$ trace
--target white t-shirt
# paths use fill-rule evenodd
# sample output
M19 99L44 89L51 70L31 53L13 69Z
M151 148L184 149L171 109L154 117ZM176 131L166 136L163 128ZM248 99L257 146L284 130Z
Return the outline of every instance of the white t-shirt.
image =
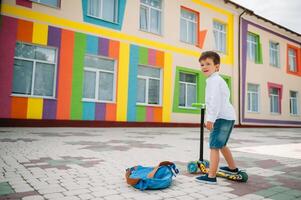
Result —
M218 119L235 120L236 118L235 110L229 100L230 100L230 92L228 87L226 83L222 77L217 73L219 72L216 72L212 74L206 79L206 89L205 93L206 99L205 97L206 109L206 121L215 122L217 118Z

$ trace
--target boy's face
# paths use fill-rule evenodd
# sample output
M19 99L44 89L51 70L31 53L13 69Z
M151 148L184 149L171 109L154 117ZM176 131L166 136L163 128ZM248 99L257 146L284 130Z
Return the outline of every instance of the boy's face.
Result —
M206 77L208 77L215 72L219 70L219 64L215 65L213 61L213 59L209 58L204 59L206 60L201 60L200 63L201 69L203 73Z

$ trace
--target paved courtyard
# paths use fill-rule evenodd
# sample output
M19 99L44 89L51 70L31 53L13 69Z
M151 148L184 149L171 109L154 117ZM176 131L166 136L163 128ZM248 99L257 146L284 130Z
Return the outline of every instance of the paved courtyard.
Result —
M0 200L7 199L51 199L65 200L94 199L139 199L143 200L170 199L212 199L216 200L239 199L277 199L282 200L301 199L301 129L269 129L265 128L243 129L235 128L229 143L239 167L246 169L249 175L249 181L245 183L240 183L218 178L218 185L205 185L195 181L195 175L188 174L186 170L186 162L198 159L199 145L199 130L195 128L0 128ZM124 176L126 168L139 164L149 166L153 166L164 160L174 161L180 170L180 174L175 178L171 187L165 190L149 191L142 192L127 185ZM205 135L205 158L208 158L208 131ZM222 165L226 162L222 159Z

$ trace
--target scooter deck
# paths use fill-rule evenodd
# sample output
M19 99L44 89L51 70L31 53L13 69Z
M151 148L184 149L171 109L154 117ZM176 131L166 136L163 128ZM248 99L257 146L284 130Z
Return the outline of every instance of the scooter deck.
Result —
M244 171L240 171L237 173L236 174L230 173L219 171L218 171L216 175L218 176L216 177L220 177L225 178L229 180L241 182L247 182L248 178L248 174Z
M207 161L192 161L188 163L187 168L189 173L194 174L200 173L205 174L209 172L208 165L209 167L209 162ZM229 180L241 182L247 182L248 178L248 174L244 171L242 170L237 173L236 174L219 171L217 173L217 177L225 178Z

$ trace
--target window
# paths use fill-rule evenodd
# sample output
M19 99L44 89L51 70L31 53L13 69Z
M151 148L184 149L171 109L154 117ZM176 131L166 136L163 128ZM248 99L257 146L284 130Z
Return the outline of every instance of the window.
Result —
M256 61L257 47L258 49L257 44L258 46L257 41L256 35L252 34L253 33L248 33L247 40L247 47L248 57L250 60L255 62Z
M155 105L160 105L161 103L161 69L159 68L150 67L139 65L138 68L137 92L137 97L136 101L138 104Z
M289 70L292 72L297 72L297 63L296 50L294 49L289 49L288 52L288 58Z
M32 0L30 1L34 2L46 5L53 7L59 8L60 6L60 0Z
M42 97L55 98L56 69L57 61L56 55L57 53L55 48L37 46L18 42L16 44L14 60L13 86L12 94Z
M140 5L140 30L141 30L157 34L161 34L161 22L162 4L161 0L140 0L141 4Z
M251 112L259 112L259 85L253 84L248 84L248 93L247 91L248 99L248 111Z
M279 43L276 43L271 41L269 42L270 46L269 53L270 51L270 65L277 67L280 67L279 54Z
M180 36L181 41L186 42L192 44L196 44L197 40L197 29L198 17L196 13L192 12L182 8L181 10L180 29L181 27Z
M98 18L107 21L115 23L117 23L118 19L118 0L88 0L88 9L87 14L88 16Z
M204 102L204 96L198 91L204 90L205 88L205 81L206 81L205 77L200 71L200 70L184 67L176 66L175 80L174 85L175 83L174 90L173 103L172 108L173 112L177 113L181 113L200 114L200 110L193 106L191 105L194 103Z
M180 79L179 84L180 82L179 101L179 106L182 107L189 108L193 108L192 105L192 103L196 103L197 101L197 77L195 74L191 74L185 73L180 72Z
M298 93L295 91L290 91L290 114L294 115L298 115Z
M106 102L113 102L115 99L115 64L114 60L99 57L90 55L85 55L84 72L84 77L83 98L85 101Z
M280 98L279 89L277 88L272 88L272 86L269 90L270 100L270 109L271 113L280 113L280 103L279 98L280 100L279 96Z
M247 51L248 59L251 61L255 62L257 64L263 64L262 53L262 47L260 41L260 36L256 34L249 32L248 31L247 38Z
M226 53L226 25L215 21L213 23L213 32L215 44L215 48L216 50L221 52Z

